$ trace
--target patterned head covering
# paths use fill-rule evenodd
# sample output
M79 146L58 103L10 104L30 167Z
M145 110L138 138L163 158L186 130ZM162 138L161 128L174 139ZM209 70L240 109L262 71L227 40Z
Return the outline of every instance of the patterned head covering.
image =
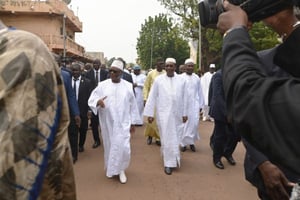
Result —
M0 174L0 186L1 184L0 196L4 199L62 199L76 199L74 177L68 138L67 129L69 121L69 113L66 95L58 66L48 49L38 37L25 31L9 30L5 29L0 32L0 46L1 50L0 61L0 148L1 155L0 160L1 169Z

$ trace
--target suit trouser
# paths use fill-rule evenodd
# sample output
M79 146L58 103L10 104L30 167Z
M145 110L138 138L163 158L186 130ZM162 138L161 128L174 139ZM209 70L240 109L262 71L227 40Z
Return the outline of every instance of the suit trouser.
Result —
M99 142L100 144L99 129L99 119L97 114L96 116L93 112L91 120L92 133L93 133L94 142Z
M71 116L70 119L70 123L68 129L68 135L71 148L72 155L73 159L77 159L78 155L78 128L75 122L74 116Z
M213 121L215 124L212 138L213 150L213 157L214 161L216 161L220 160L222 156L229 157L227 156L232 156L233 153L236 147L239 140L239 136L235 133L231 126L230 127L228 123L218 120Z
M84 147L85 141L86 141L86 137L88 126L88 120L87 116L81 116L81 124L79 130L79 147Z

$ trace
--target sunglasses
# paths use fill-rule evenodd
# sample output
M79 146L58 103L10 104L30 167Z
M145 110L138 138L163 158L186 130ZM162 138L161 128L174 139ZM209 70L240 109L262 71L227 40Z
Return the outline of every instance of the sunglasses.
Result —
M110 69L109 72L110 73L116 74L120 72L117 70Z
M174 65L167 65L169 64L165 65L165 67L174 67Z

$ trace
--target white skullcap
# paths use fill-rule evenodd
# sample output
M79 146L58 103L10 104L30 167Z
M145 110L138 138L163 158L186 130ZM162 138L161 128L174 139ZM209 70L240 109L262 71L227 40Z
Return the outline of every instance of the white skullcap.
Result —
M215 64L210 64L209 68L215 68Z
M168 63L172 63L176 64L176 60L173 58L167 58L165 62L167 64Z
M185 60L185 64L191 63L194 64L196 63L190 58L189 58Z
M111 67L115 67L121 70L122 72L123 70L123 62L117 59L113 61L111 65Z

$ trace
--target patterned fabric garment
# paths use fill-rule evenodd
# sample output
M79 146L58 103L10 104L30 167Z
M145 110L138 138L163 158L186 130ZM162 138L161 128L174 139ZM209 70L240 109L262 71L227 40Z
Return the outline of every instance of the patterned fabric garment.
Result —
M48 200L76 200L76 195L73 168L68 140L67 129L69 121L67 100L61 77L56 63L48 49L40 39L32 34L22 31L14 30L10 31L3 27L0 31L0 153L0 200L34 200L39 199Z

